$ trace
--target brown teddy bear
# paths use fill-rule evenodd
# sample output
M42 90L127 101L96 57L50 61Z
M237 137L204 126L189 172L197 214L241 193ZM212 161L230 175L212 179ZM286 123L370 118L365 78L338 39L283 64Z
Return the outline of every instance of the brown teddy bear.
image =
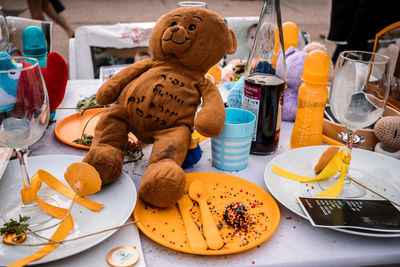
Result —
M375 135L379 141L375 147L375 152L377 152L391 156L395 158L400 159L400 116L385 116L377 121L374 127L374 131Z
M213 138L221 133L225 119L224 105L218 89L205 76L206 72L223 58L225 54L231 54L235 52L237 45L235 34L218 14L207 9L190 7L176 9L161 17L153 28L148 48L154 57L133 64L120 71L102 85L97 94L96 99L99 104L106 105L115 102L101 117L96 127L93 142L90 150L83 160L96 168L104 184L112 183L119 176L122 170L124 151L128 141L128 133L132 131L143 143L154 143L147 168L142 177L139 189L139 197L149 203L159 207L167 207L173 205L182 196L186 180L181 165L185 158L190 142L193 125L200 134ZM197 107L203 98L201 109L195 118Z

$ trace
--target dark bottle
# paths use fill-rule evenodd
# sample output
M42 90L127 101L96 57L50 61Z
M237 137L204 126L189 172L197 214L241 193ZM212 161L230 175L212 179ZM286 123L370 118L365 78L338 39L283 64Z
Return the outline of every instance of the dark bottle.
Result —
M253 46L246 65L244 87L242 99L242 108L252 112L257 116L256 125L250 152L254 154L271 154L275 152L278 146L280 131L282 106L286 72L285 65L285 57L284 53L280 53L281 58L278 65L273 59L279 56L278 52L283 50L284 44L283 39L279 0L265 0L261 13Z
M248 76L245 80L242 105L244 109L251 111L257 116L255 133L253 137L253 141L251 147L251 153L258 154L269 154L274 153L278 146L281 121L281 115L283 96L285 85L284 81L275 75L270 75L255 73Z

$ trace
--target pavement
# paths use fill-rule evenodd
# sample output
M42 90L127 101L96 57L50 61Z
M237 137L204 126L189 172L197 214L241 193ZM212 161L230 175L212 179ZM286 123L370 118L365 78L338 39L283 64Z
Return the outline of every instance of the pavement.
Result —
M111 25L117 23L140 22L156 21L162 15L177 7L178 0L110 0L61 0L66 9L61 13L74 29L84 25ZM283 22L290 21L296 23L301 30L309 33L312 41L316 41L326 45L330 57L333 53L335 45L327 42L319 36L328 31L330 10L330 0L281 0L281 9ZM206 0L208 8L218 13L223 17L234 16L259 16L263 2L260 0ZM30 14L26 0L1 0L0 4L5 11L6 15L11 15L30 18ZM59 25L55 23L53 25L53 51L60 53L68 62L68 39L67 35Z

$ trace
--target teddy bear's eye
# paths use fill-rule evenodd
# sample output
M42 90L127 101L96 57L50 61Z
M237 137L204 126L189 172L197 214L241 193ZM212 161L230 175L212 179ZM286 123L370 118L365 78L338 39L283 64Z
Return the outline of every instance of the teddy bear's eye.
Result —
M172 27L178 24L176 23L178 22L172 22L170 26Z
M196 29L196 25L194 24L190 24L192 25L189 25L188 29L191 31L195 30Z

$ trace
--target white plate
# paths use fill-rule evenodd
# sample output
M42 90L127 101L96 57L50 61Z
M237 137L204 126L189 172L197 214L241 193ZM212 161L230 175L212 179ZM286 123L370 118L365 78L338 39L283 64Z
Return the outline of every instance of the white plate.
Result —
M131 179L123 172L116 182L106 186L99 192L94 195L87 197L92 200L104 204L103 209L98 212L91 211L75 203L71 212L74 222L74 228L67 239L98 231L125 223L132 213L136 203L137 195L135 187ZM47 156L28 157L29 172L32 176L38 169L44 169L59 179L65 184L67 184L63 177L66 169L72 162L82 161L82 157L67 155L51 155ZM61 245L52 252L43 258L31 264L36 264L48 262L67 257L85 250L103 241L118 230L114 230L108 232L66 243ZM22 187L22 181L17 160L9 161L8 166L0 183L0 212L2 212L7 205L7 203L20 197L19 191ZM30 255L41 248L39 247L18 247L8 246L0 241L0 266L7 265L13 262ZM67 208L69 207L70 200L61 195L49 188L44 183L38 194L50 194L59 202L60 206ZM50 237L56 228L43 232L43 235ZM5 221L0 217L1 227Z
M273 165L276 165L286 170L303 176L314 177L315 174L313 170L321 155L327 148L327 146L312 146L291 150L281 154L272 159L265 168L264 177L266 185L272 195L282 204L290 210L303 218L308 219L296 200L296 196L312 196L322 191L317 182L305 184L284 178L272 172ZM352 159L349 170L350 176L365 185L395 202L400 203L400 161L382 154L360 149L353 149L352 154ZM335 229L335 230L358 235L380 237L400 237L399 233L386 233L371 231L363 231L356 229L343 229ZM378 196L368 191L362 198L369 199L382 199Z
M1 179L9 161L10 156L12 152L12 149L7 147L0 147L0 181Z

